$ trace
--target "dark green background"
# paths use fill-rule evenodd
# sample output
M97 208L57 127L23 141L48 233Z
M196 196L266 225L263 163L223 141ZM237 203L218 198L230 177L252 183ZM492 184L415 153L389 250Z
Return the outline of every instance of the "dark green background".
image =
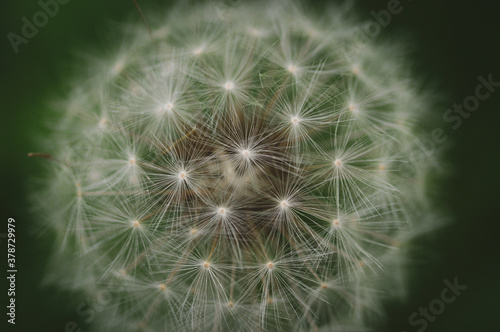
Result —
M404 34L414 47L411 59L416 63L415 71L431 88L440 90L445 97L435 110L438 118L436 125L446 131L450 147L444 157L451 166L446 178L440 184L440 204L455 222L436 233L423 239L421 245L425 249L415 255L419 258L412 266L409 297L405 303L387 303L388 321L378 331L416 331L408 322L409 315L439 296L444 286L442 280L458 277L459 283L469 286L455 302L446 306L445 312L429 325L427 331L500 331L500 226L499 164L500 139L500 88L488 99L456 130L440 119L445 110L474 92L479 74L485 77L491 73L495 81L500 81L500 6L491 0L462 1L406 0L401 2L404 8L382 32L381 37ZM73 0L61 7L59 13L26 45L21 45L19 55L14 53L6 37L9 31L20 33L22 16L30 17L40 9L35 1L10 1L2 2L1 11L0 107L2 116L0 165L1 183L1 233L6 233L7 217L15 217L17 224L17 324L15 329L19 331L63 331L67 321L76 320L82 328L87 326L76 313L76 306L85 298L40 286L51 238L35 236L36 216L30 214L26 197L30 190L25 180L40 173L43 161L28 159L25 153L33 151L49 110L47 103L52 97L64 92L64 83L68 73L68 64L74 62L76 51L91 45L97 49L105 47L106 22L136 15L132 1ZM370 11L385 9L388 1L358 1L358 12L363 20L371 20ZM1 306L7 305L5 277L6 241L1 239ZM1 309L2 327L6 320L5 309ZM308 1L313 7L324 1Z

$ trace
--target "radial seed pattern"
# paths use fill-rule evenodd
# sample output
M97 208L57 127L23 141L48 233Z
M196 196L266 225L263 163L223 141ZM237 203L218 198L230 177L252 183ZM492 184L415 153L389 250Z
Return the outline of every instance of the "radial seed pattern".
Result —
M430 167L404 178L398 169L414 148L420 117L428 107L408 78L396 46L356 45L356 25L345 19L349 14L341 8L329 8L322 16L308 15L287 2L256 3L223 9L209 4L152 16L152 39L141 25L126 30L114 58L91 59L86 65L90 75L76 79L70 94L59 104L64 117L49 145L55 171L47 190L39 197L62 250L55 260L68 266L58 283L96 295L104 288L110 295L102 321L110 330L187 331L360 331L379 310L383 295L380 279L394 278L403 258L399 247L415 234L426 203L424 181ZM391 288L401 287L391 280Z

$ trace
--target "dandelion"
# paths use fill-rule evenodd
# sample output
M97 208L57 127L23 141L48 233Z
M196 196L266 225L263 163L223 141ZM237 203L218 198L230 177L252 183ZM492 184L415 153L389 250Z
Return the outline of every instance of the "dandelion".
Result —
M144 26L134 26L112 58L89 59L90 78L76 78L73 91L59 104L63 115L55 134L46 141L54 169L45 190L39 192L37 202L48 218L44 225L52 229L61 248L54 256L54 262L64 261L69 269L53 280L66 287L94 294L103 286L112 294L108 307L102 309L96 328L117 331L362 331L372 323L372 312L378 312L385 288L383 282L405 259L399 247L430 227L423 225L429 207L425 177L433 171L434 159L412 176L401 174L398 167L418 146L421 110L429 106L401 66L399 47L367 45L353 56L344 45L356 47L352 32L357 26L344 18L352 13L344 8L329 7L321 18L305 14L301 7L288 1L244 3L230 9L203 3L187 11L181 6L168 13L149 13L151 37Z

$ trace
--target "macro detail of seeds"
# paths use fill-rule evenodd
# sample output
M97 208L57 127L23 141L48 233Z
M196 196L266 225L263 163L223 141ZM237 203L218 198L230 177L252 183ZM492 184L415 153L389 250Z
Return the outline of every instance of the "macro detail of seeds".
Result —
M106 306L98 316L95 329L118 331L362 331L383 315L382 300L404 293L407 246L413 237L426 231L433 217L427 197L426 179L436 166L428 160L407 168L412 152L421 150L417 140L433 102L412 79L399 46L366 42L360 46L350 8L330 7L320 15L285 1L241 3L222 9L212 4L173 8L167 13L145 12L148 24L124 25L113 51L92 56L78 67L82 69L57 104L60 120L44 151L52 170L37 200L45 215L43 222L56 236L54 263L66 262L47 278L60 286L95 297L106 291Z

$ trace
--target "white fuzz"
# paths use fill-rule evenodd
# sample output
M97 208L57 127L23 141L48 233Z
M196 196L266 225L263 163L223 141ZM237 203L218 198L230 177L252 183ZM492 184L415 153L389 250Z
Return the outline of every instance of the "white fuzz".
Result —
M103 329L125 331L360 331L370 324L384 294L384 278L396 279L391 271L400 271L404 258L400 246L422 232L427 207L425 179L433 170L433 161L419 167L415 175L401 174L400 167L417 147L421 111L429 107L402 66L398 47L366 45L356 49L355 26L346 19L351 13L341 8L330 8L321 16L308 15L288 1L252 2L227 7L204 4L163 14L146 13L152 33L140 25L132 27L112 58L90 59L90 78L78 78L70 95L60 103L64 115L48 145L56 171L39 199L62 248L55 257L68 266L58 283L95 294L102 286L111 292L109 307L101 313Z

